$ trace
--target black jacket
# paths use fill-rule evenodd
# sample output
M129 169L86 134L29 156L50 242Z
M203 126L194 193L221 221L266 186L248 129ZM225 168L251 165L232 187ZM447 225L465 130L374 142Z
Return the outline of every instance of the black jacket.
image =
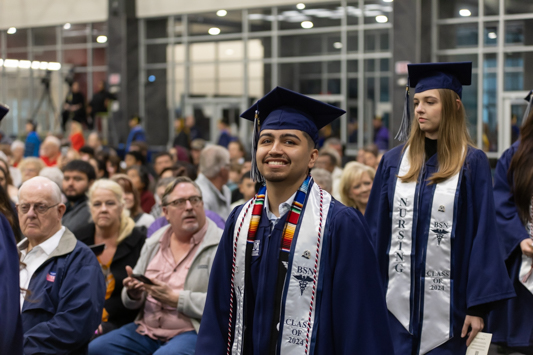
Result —
M105 302L104 308L109 313L108 322L102 324L104 333L120 327L128 323L133 322L138 313L138 310L132 310L125 308L121 300L121 293L123 286L123 281L127 276L125 266L130 266L133 268L136 264L146 239L146 233L138 228L134 228L131 234L118 244L116 251L111 264L111 272L115 279L115 287L110 297ZM73 232L77 239L89 246L94 244L95 227L94 223L90 223L85 227Z

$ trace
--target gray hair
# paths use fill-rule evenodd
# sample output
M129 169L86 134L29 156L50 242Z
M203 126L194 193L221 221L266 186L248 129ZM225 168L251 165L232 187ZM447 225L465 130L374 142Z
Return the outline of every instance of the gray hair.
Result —
M331 193L332 189L332 174L328 171L324 169L319 168L315 168L311 170L311 175L317 184L323 189L330 193Z
M25 143L20 140L15 140L11 145L11 149L12 151L18 148L25 148Z
M44 143L51 143L56 146L59 147L61 146L61 142L60 139L54 136L47 136L43 142Z
M201 189L197 183L192 180L188 177L184 176L179 176L181 177L173 178L173 181L169 184L167 186L164 193L163 192L162 200L161 204L164 206L168 201L168 197L174 190L178 185L184 183L188 183L194 186L198 192L200 197L202 197L202 193Z
M199 171L208 178L213 178L217 176L223 168L227 168L230 163L230 156L229 152L226 148L216 145L212 145L214 146L209 146L203 149L200 155L199 167Z
M55 167L45 167L39 172L39 176L45 177L49 179L59 186L61 189L62 185L63 177L63 173L59 168Z
M51 186L52 197L55 201L53 202L57 203L61 203L62 199L61 190L58 185L48 178L46 177L41 176L37 176L30 179L24 182L19 189L18 194L18 198L20 201L20 193L25 185L30 184L32 184L38 182Z

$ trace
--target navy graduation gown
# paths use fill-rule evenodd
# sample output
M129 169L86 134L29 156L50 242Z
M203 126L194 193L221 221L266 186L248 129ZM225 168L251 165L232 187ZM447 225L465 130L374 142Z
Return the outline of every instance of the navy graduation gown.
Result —
M491 176L487 157L482 151L469 147L463 168L460 186L455 237L452 243L452 262L451 271L452 287L451 340L427 353L433 355L466 353L466 338L461 338L461 332L468 308L488 304L512 297L514 293L506 271L495 228L494 207ZM414 300L412 319L414 334L410 334L389 311L389 321L396 355L406 355L417 354L420 340L420 318L419 307L421 303L421 279L423 275L432 201L435 185L429 185L427 179L439 169L436 153L425 164L421 181L427 181L420 186L418 214L412 270L414 275L412 296ZM381 276L385 290L388 283L388 268L389 258L387 253L391 236L391 217L394 193L403 145L386 153L379 165L365 214L377 252Z
M321 270L324 278L322 298L318 300L320 304L320 312L317 321L318 332L314 354L393 354L387 322L387 314L383 288L379 280L376 256L370 241L367 227L360 213L335 201L334 206L329 215L328 230L329 236L323 246L322 257L325 262L325 268ZM256 237L260 242L259 256L251 258L251 287L246 286L247 318L247 337L243 354L250 355L268 354L276 285L279 249L286 216L282 216L271 233L268 218L264 209ZM196 354L227 354L228 326L233 234L242 205L236 208L230 215L213 264L205 307L197 343Z
M19 264L19 258L14 236L10 225L4 215L0 214L0 274L2 278L0 285L0 354L18 355L22 353L23 331L20 311Z
M515 289L517 297L512 299L496 308L489 316L488 328L493 334L493 342L503 344L512 347L529 347L529 351L533 351L533 296L519 280L519 275L522 258L522 252L520 246L522 240L529 238L527 231L518 214L509 182L507 178L507 174L512 158L519 146L519 142L515 142L510 148L505 151L499 160L495 171L494 182L494 196L496 211L496 219L498 231L504 250L507 268Z

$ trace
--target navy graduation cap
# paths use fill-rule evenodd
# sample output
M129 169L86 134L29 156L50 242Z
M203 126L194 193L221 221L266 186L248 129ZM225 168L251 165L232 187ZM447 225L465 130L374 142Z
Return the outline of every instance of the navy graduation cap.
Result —
M528 103L527 107L524 113L524 115L522 119L522 125L526 122L527 118L528 117L531 110L533 100L532 99L533 90L531 90L525 98L525 102L526 100Z
M276 87L253 105L241 115L241 117L254 122L254 129L252 145L252 178L256 181L263 182L263 178L258 171L255 159L255 153L257 149L257 143L260 132L266 129L279 130L291 129L298 130L305 132L311 137L316 144L318 141L318 131L345 113L345 111L336 107L287 89L282 87Z
M447 63L430 63L408 64L408 84L406 88L404 111L399 131L395 138L401 141L406 141L409 135L411 122L409 109L410 105L409 98L409 87L415 87L415 93L418 93L433 89L448 89L457 93L460 98L462 98L462 87L465 85L471 85L472 67L472 62L451 62Z
M0 103L0 121L2 120L9 111L9 107L5 105Z

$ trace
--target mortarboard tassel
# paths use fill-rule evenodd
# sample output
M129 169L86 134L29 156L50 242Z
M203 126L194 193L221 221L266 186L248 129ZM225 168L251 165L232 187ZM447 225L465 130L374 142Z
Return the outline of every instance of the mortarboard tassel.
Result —
M532 103L533 102L532 97L533 91L532 89L526 97L525 100L528 101L528 104L523 116L522 121L522 125L524 125L531 111Z
M406 87L405 99L404 106L403 114L399 130L395 137L398 141L404 142L408 139L410 132L410 128L411 122L410 113L409 90L409 82Z
M250 170L252 180L255 182L264 183L264 179L259 170L258 169L256 158L257 147L259 136L260 125L259 112L257 109L255 112L254 125L252 137L252 151L251 172Z

